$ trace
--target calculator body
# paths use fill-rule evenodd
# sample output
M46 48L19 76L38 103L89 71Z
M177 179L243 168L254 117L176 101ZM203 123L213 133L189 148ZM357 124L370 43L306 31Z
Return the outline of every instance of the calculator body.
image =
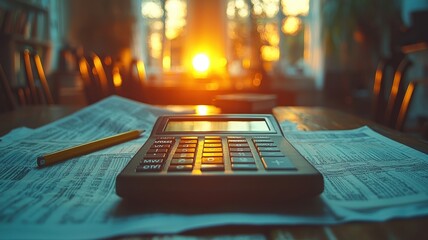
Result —
M116 191L118 195L125 199L137 200L148 203L213 203L270 203L311 198L320 194L324 188L322 175L296 151L284 137L278 123L272 115L266 114L224 114L207 116L187 115L160 116L156 122L149 138L146 142L116 178Z

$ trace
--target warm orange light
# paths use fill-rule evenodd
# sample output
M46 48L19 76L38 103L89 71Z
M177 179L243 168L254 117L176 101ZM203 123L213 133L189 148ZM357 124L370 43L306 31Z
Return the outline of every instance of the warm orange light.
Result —
M169 56L164 56L163 59L163 67L164 71L170 71L171 69L171 57Z
M113 71L113 83L115 87L120 87L122 84L122 80L118 67L114 67L112 73Z
M286 34L293 35L297 34L301 27L301 23L302 24L300 19L296 17L287 17L283 23L282 27L282 31Z
M206 115L209 113L209 109L208 106L204 105L197 105L195 111L196 114L199 115Z
M203 73L207 72L210 66L210 61L207 55L203 53L199 53L201 54L198 54L193 57L192 64L195 71L199 73Z

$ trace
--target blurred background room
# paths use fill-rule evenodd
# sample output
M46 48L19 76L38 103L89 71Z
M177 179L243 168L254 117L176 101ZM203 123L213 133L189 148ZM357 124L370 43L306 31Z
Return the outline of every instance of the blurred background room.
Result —
M153 105L214 105L226 112L265 112L275 106L316 106L329 107L371 119L383 125L428 139L428 31L425 25L428 21L428 0L383 0L0 0L0 54L1 96L0 111L11 111L20 105L53 104L85 106L111 95L117 95ZM253 107L242 109L238 102L251 102ZM258 102L263 104L261 108L255 108Z

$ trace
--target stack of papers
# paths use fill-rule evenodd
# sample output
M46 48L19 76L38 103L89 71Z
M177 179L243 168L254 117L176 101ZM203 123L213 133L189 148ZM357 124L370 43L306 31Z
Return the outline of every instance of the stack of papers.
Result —
M366 127L353 130L305 132L295 130L286 123L282 123L286 137L325 177L325 190L319 199L298 205L285 204L274 209L253 211L229 210L204 210L189 212L161 209L156 210L144 208L144 202L137 207L127 204L115 194L115 179L117 175L147 139L157 116L171 113L152 106L113 96L60 120L37 129L19 128L0 138L0 151L0 238L11 239L40 238L44 239L99 238L137 234L169 234L199 228L226 225L259 225L334 224L357 220L364 221L383 221L389 219L428 215L428 155L386 138ZM109 148L41 169L36 167L37 156L132 129L143 129L147 131L143 137Z

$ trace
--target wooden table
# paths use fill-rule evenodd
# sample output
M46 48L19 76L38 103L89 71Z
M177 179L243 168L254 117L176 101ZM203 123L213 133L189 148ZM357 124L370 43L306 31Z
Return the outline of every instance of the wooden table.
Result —
M267 238L290 239L420 239L426 237L426 229L428 225L428 217L420 217L422 218L402 219L394 220L383 222L361 222L341 224L332 226L264 226L244 227L228 226L209 229L192 230L181 234L187 236L215 236L228 234L241 236L248 235L253 235L262 236ZM272 111L279 121L289 120L296 123L298 128L303 130L344 129L350 129L368 125L377 131L401 142L425 152L428 152L428 144L422 141L383 127L370 121L334 110L318 107L276 107ZM24 107L12 112L0 114L0 135L3 135L12 129L20 126L37 127L58 119L72 113L79 109L79 107L67 106L34 106L30 107ZM207 108L206 114L213 113L218 113L218 109L212 108ZM170 109L183 110L183 107L170 106ZM194 106L186 109L196 109Z

